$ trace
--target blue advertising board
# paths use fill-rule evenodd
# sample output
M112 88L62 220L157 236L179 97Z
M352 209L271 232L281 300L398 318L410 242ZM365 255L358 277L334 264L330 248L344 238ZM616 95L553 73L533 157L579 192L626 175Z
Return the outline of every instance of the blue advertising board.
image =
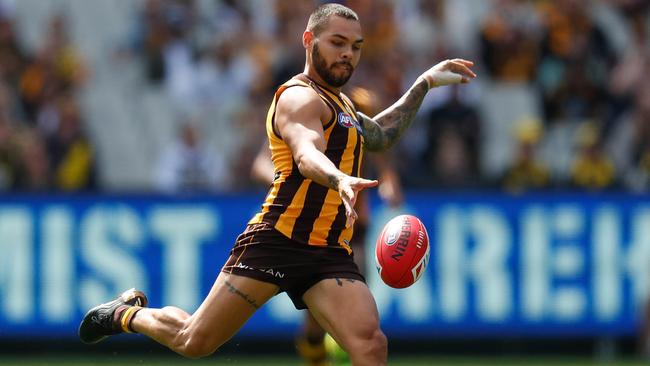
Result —
M401 212L418 215L428 228L432 256L424 276L409 289L397 290L385 286L374 271L368 272L368 282L379 307L383 328L389 336L618 336L635 334L640 320L640 312L650 289L650 198L644 196L579 194L510 196L497 194L446 195L410 192L403 208L395 210L383 207L373 198L373 217L366 246L368 268L374 268L374 241L385 222ZM175 197L143 196L0 196L0 337L74 337L79 320L88 308L113 297L125 288L136 287L147 292L152 306L176 305L190 312L196 309L214 281L234 241L262 200L260 193L231 196ZM292 336L302 317L284 294L277 296L257 313L242 330L246 336Z

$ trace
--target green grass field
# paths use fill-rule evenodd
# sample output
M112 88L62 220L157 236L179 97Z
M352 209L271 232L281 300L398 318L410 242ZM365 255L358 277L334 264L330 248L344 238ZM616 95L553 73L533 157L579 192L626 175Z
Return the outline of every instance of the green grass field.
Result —
M217 356L201 360L186 360L181 358L156 356L152 358L125 356L108 356L101 358L94 358L90 356L69 357L63 358L59 356L47 357L43 356L37 357L26 356L22 357L15 356L7 357L0 356L0 365L13 366L114 366L130 365L145 366L170 366L181 365L210 366L226 365L249 366L297 366L302 365L296 357L282 357L274 356L270 358L259 356L253 358L249 356L227 355ZM427 365L446 366L546 366L550 365L567 366L597 365L626 366L647 366L648 362L636 361L600 362L588 359L567 358L565 359L548 357L534 358L502 358L498 357L478 358L447 358L405 357L399 357L389 358L389 366L423 366Z

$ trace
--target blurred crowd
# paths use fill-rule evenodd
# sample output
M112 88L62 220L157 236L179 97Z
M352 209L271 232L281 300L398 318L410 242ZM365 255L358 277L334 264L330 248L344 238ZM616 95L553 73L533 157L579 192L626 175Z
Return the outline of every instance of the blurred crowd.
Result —
M91 190L97 188L96 167L94 157L93 144L84 133L84 117L77 99L78 94L83 86L86 75L86 68L81 58L70 43L63 14L55 15L48 24L41 48L30 54L18 43L11 9L4 4L0 9L0 191L64 191Z
M409 133L394 151L396 166L407 189L502 189L515 193L536 190L619 190L645 192L650 186L650 0L350 0L341 1L359 13L365 38L361 62L346 89L358 86L375 92L377 105L385 108L398 98L421 72L440 59L462 57L476 61L479 75L476 85L446 88L431 92ZM250 166L265 137L264 120L276 86L303 70L305 56L300 39L308 17L319 1L251 0L143 0L135 17L126 53L143 64L143 82L163 89L176 110L195 119L212 113L238 127L222 133L237 133L237 150L227 162L214 157L216 151L191 122L180 122L178 140L160 153L160 160L151 164L162 190L230 190L251 188ZM93 144L83 132L87 117L77 99L90 68L68 39L64 13L52 18L41 49L28 55L17 41L11 11L3 11L0 17L0 190L91 190L103 187L96 177L98 171ZM485 132L492 127L481 102L499 88L514 85L529 91L536 106L494 136ZM514 145L496 169L486 169L484 146L494 138ZM497 109L511 109L506 99Z

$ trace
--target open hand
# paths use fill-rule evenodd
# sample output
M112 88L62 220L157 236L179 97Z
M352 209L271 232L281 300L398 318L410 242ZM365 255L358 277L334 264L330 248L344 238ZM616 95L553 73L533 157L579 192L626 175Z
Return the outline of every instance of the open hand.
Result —
M346 210L346 227L351 227L354 223L354 222L358 217L354 207L359 192L366 188L374 187L378 185L378 181L348 176L346 176L339 181L338 187L338 191Z

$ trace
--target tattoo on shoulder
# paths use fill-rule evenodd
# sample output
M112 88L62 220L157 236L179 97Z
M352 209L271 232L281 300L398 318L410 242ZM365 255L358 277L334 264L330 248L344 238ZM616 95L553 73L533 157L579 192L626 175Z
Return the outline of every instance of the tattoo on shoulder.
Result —
M229 292L234 294L240 297L255 309L259 309L260 304L259 306L256 301L256 300L251 298L248 294L244 293L238 289L228 281L225 281L225 284L228 288Z

